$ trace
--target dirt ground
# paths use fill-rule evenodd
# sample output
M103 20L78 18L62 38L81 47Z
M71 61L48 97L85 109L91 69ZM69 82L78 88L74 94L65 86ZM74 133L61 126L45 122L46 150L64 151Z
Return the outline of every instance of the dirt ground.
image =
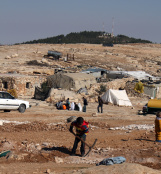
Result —
M30 100L32 107L22 114L17 111L12 111L8 113L0 112L0 119L3 120L3 125L0 126L0 130L1 134L0 139L0 151L8 150L12 151L6 156L0 158L0 173L35 173L39 174L44 173L57 173L66 172L72 170L76 171L79 169L87 169L96 166L96 164L106 158L121 156L125 157L127 163L134 163L149 167L153 169L161 170L160 162L161 150L160 144L155 142L154 123L155 115L138 115L138 110L140 110L142 106L139 102L140 98L130 98L134 107L121 107L109 105L103 105L104 113L96 114L97 103L90 103L87 107L87 112L57 110L54 106L43 102L35 101L31 99ZM74 140L74 136L68 131L70 124L66 119L72 116L81 116L90 123L90 130L86 142L90 145L92 145L95 139L98 139L94 147L87 157L80 157L79 146L77 150L77 156L70 156L70 154ZM88 152L88 148L86 145L86 152Z
M6 156L0 158L0 174L41 174L46 173L50 174L65 173L82 173L87 174L91 173L130 174L156 174L161 173L161 166L160 162L161 154L161 148L160 144L155 142L154 124L155 114L141 115L138 114L138 110L141 110L144 104L147 103L148 98L130 97L133 107L121 107L109 105L104 105L102 114L96 114L97 103L89 103L86 113L75 111L66 111L58 110L51 104L41 101L32 100L32 99L23 98L30 101L32 107L22 114L17 111L6 112L0 111L0 152L8 150L11 151ZM82 44L39 44L25 45L0 46L1 73L16 73L33 75L34 71L41 73L56 68L65 68L71 72L76 72L80 70L78 67L89 66L95 66L111 70L144 71L152 75L160 76L161 68L160 70L161 44L138 44L116 45L113 47L103 47L102 45ZM70 156L74 140L74 136L68 131L70 125L66 119L72 116L82 116L90 125L90 130L86 142L91 146L96 139L98 139L94 147L87 157L80 157L79 146L77 150L77 156ZM62 52L64 57L67 53L75 55L75 60L67 62L61 61L54 61L51 59L43 59L48 50L54 50ZM122 156L126 158L126 162L122 164L109 166L96 166L96 164L104 159L118 156ZM40 66L28 65L27 62L37 60ZM86 145L86 152L90 149ZM47 66L43 65L47 62Z
M95 66L115 71L115 70L136 71L141 70L139 71L144 71L152 75L160 76L160 68L161 48L161 44L130 44L122 45L118 44L113 47L105 47L100 44L20 44L22 45L0 46L0 58L1 62L0 66L1 70L1 73L7 73L16 72L22 74L31 74L35 71L40 72L38 71L43 70L43 74L44 72L56 68L64 68L70 72L78 71L82 70L76 66ZM43 56L47 54L48 50L55 50L61 52L63 55L60 61L54 61L51 59L44 59ZM68 62L61 61L68 55L74 55L74 62L71 58ZM32 61L36 61L42 66L28 65L27 62ZM47 66L43 65L47 63Z

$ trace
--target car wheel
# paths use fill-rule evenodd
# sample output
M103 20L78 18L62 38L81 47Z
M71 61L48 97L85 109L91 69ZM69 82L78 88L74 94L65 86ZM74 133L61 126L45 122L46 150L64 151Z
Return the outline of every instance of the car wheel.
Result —
M148 113L147 112L143 112L143 115L147 115Z
M26 109L26 106L23 104L22 103L19 107L19 109L18 109L20 113L24 113Z

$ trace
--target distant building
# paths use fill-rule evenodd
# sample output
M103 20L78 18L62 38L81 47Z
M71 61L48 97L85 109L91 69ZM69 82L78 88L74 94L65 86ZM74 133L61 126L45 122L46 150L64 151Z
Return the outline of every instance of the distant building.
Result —
M138 80L150 80L148 79L153 80L159 80L160 78L152 76L149 74L143 71L108 71L107 74L108 78L114 79L118 78L120 79L126 77L130 77L130 76Z
M94 67L89 68L87 69L82 71L82 73L91 74L95 77L98 78L99 78L107 74L108 70L100 68Z
M35 87L40 85L46 78L46 76L39 75L35 76L24 75L18 74L14 73L16 74L0 74L0 90L2 91L6 91L11 89L15 89L19 98L19 96L33 97L34 95Z

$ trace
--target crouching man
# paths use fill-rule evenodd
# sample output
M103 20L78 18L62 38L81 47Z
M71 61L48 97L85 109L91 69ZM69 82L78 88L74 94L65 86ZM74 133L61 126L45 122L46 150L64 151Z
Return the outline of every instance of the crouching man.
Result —
M69 131L74 134L75 134L73 131L73 127L75 127L76 128L76 136L79 136L82 140L86 141L86 135L88 134L89 130L89 123L85 121L84 120L82 117L79 117L75 120L77 121L74 121L71 123ZM74 156L75 156L76 150L79 142L81 141L81 145L80 150L82 158L85 154L85 143L80 140L79 138L75 137L75 139L71 155Z

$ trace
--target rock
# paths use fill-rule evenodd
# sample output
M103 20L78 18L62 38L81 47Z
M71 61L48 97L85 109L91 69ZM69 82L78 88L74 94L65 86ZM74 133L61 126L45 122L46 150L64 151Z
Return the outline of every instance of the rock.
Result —
M38 151L40 151L42 149L40 145L39 144L35 146Z
M21 142L23 144L27 144L28 141L26 140Z
M46 61L48 60L43 58L41 61L43 63L51 64L49 63L51 62Z
M63 159L58 157L55 157L55 162L58 163L63 163Z
M46 171L47 174L50 174L51 172L50 168L49 170L48 168Z
M93 118L94 117L97 117L98 115L98 113L92 113Z
M0 126L4 125L3 124L3 121L1 119L0 121Z
M7 141L3 143L3 148L4 150L13 149L15 145L15 143L13 142L9 142Z
M42 156L47 159L49 156L49 154L47 153L41 153Z
M5 59L11 59L11 57L10 56L6 56Z
M76 120L77 117L76 116L72 116L68 118L67 117L67 122L74 122L72 121Z
M50 69L52 70L48 69L35 69L34 68L33 73L42 74L53 75L54 74L54 70Z
M43 141L42 146L49 146L49 143L48 142L44 142Z

